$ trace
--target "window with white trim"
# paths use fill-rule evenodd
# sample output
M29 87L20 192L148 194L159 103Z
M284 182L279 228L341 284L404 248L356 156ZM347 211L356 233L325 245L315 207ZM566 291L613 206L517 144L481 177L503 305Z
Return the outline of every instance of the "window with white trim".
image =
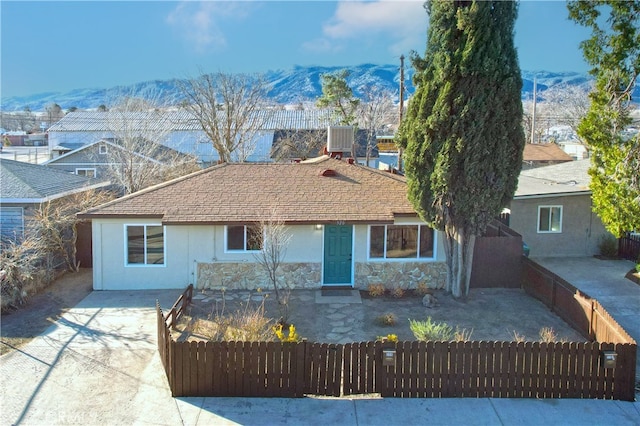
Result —
M244 252L259 251L262 249L263 237L261 227L257 225L227 225L225 228L225 251L232 252Z
M369 228L369 259L434 259L436 251L435 234L433 229L426 225L419 225L371 225Z
M538 222L537 233L562 233L562 206L538 206Z
M75 169L75 173L76 175L85 176L90 178L94 178L98 175L95 168L77 168Z
M100 147L99 148L98 152L103 155L108 153L108 149L107 145L102 144L98 146Z
M164 227L161 225L125 225L126 253L126 257L125 261L126 265L150 265L160 266L165 264L165 248Z

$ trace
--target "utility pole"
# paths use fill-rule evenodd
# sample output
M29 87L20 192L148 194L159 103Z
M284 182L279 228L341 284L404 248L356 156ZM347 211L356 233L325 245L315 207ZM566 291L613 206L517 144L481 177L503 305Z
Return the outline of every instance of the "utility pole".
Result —
M531 144L535 143L535 134L536 114L537 88L537 84L536 77L534 77L533 88L533 106L532 115L531 136Z
M400 55L400 73L399 104L399 118L398 127L402 122L403 117L404 97L404 59L405 59L404 55ZM398 171L402 172L403 167L402 166L402 156L403 152L401 146L398 149Z

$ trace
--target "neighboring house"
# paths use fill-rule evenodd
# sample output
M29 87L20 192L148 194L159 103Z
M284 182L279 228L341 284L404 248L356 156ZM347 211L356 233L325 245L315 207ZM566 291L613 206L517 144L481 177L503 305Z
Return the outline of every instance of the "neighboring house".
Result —
M146 142L148 148L143 153L135 152L130 155L122 152L126 150L118 139L102 139L68 152L42 164L49 167L88 177L107 178L119 159L137 158L137 163L142 167L146 164L152 163L156 165L173 166L177 164L194 162L194 157L177 151L162 145L151 142Z
M554 143L534 144L527 143L524 148L523 155L523 169L528 169L560 163L573 161L573 158Z
M592 212L591 192L589 188L590 178L588 172L591 160L585 159L521 171L518 187L510 206L510 227L521 235L524 242L530 247L530 256L587 256L599 254L599 244L603 237L611 235L605 228L598 216Z
M589 156L589 152L586 146L578 140L566 140L562 141L558 141L557 143L565 153L575 160L578 160L590 157Z
M40 165L3 159L0 163L0 228L3 241L10 240L14 241L23 239L29 219L41 204L84 191L100 188L104 188L109 185L109 181L91 179L56 170Z
M325 286L342 286L365 288L372 283L409 288L422 281L435 289L445 285L446 268L441 235L419 219L407 198L406 180L402 177L326 156L300 163L235 163L223 164L132 194L82 213L78 216L92 221L94 247L93 282L96 290L182 288L191 282L198 288L256 288L268 285L268 278L254 256L260 249L261 233L256 231L256 225L275 219L284 223L291 238L279 274L282 284L292 288L319 288Z
M152 112L147 113L141 112L119 113L115 119L109 112L85 111L69 113L48 129L49 147L65 147L74 150L102 139L112 139L116 137L113 130L120 123L126 122L128 127L134 129L145 129L147 135L155 133L164 137L157 142L181 152L197 156L201 162L207 165L216 163L219 157L212 144L203 131L197 119L187 111L165 111L158 120L158 113ZM259 111L255 113L264 115L264 128L257 132L251 145L254 145L253 153L247 159L251 162L272 162L271 154L275 132L279 130L325 130L330 126L339 124L336 118L333 118L329 111L312 109L310 110L269 110ZM159 126L154 131L154 125Z

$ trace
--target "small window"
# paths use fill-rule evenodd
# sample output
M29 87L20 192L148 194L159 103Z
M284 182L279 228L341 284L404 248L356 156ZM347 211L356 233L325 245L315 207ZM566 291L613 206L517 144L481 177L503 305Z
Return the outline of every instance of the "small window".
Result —
M99 146L99 154L104 155L108 153L108 149L107 145L102 144L100 145Z
M370 227L369 240L369 257L372 259L433 259L435 256L435 243L434 230L428 226L422 225L375 225Z
M165 244L164 239L164 227L160 225L130 225L125 226L126 238L126 265L164 265L165 254L164 251Z
M538 206L538 233L562 233L562 206Z
M76 175L85 176L90 178L94 178L97 176L96 169L94 168L76 168L75 173Z
M260 226L254 225L230 225L226 227L226 251L238 251L242 252L249 251L258 251L262 249L263 236Z

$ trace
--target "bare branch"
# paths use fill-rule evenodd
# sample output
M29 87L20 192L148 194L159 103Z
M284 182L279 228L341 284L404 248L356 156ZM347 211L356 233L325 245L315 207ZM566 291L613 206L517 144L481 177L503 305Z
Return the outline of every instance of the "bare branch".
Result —
M261 75L237 74L227 74L218 72L213 74L203 74L197 78L192 78L180 83L180 89L186 100L183 105L186 110L192 113L217 152L221 162L244 162L254 152L257 134L263 129L270 116L266 101L269 85Z

